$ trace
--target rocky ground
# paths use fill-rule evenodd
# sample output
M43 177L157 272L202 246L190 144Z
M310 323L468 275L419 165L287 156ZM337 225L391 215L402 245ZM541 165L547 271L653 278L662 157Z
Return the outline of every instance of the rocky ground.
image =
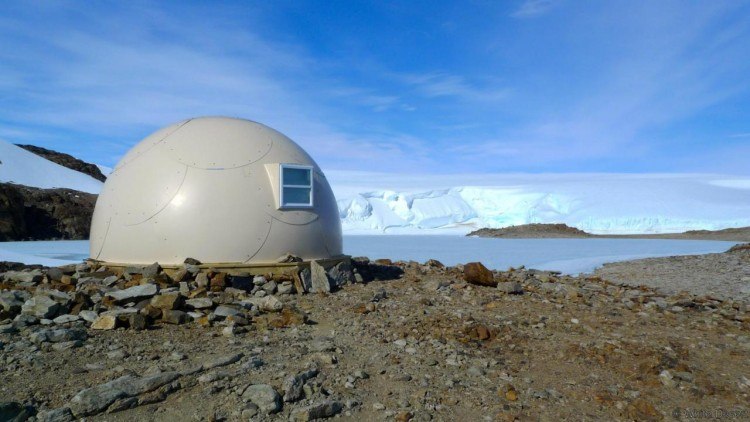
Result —
M725 300L738 300L750 302L750 261L745 253L720 253L715 254L679 256L633 260L606 264L595 271L595 275L612 281L636 286L645 284L657 288L672 295L684 290L695 295L707 294ZM735 246L735 252L748 247L747 245Z
M128 269L123 275L85 265L48 269L0 263L0 420L66 421L84 417L88 420L307 420L332 417L347 420L684 420L708 416L732 420L750 419L750 308L746 302L686 294L668 295L647 287L614 283L599 277L573 277L527 269L493 272L476 263L446 268L437 261L397 263L356 259L352 268L345 265L327 271L317 267L296 277L253 277L202 270L190 262L178 273L164 273L158 265ZM726 254L750 263L750 249L737 248Z

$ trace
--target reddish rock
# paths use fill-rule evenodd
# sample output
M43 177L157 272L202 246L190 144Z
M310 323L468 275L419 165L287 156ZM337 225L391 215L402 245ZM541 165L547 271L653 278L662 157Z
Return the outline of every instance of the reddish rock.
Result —
M463 276L465 281L472 284L478 285L495 287L497 285L492 272L479 262L472 262L466 264L464 267L464 271Z
M210 287L211 291L220 291L224 290L227 286L227 274L220 272L214 275L211 279L210 283Z

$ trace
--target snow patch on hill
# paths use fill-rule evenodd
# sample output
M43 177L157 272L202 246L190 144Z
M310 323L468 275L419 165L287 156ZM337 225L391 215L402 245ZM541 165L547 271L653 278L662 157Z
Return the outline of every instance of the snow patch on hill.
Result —
M496 228L529 223L564 223L592 233L603 234L669 233L700 229L714 230L731 227L750 226L750 179L735 176L650 174L646 175L598 174L422 176L391 175L371 173L333 172L328 177L337 196L344 232L350 234L402 234L411 233L434 234L462 234L481 227Z
M6 141L0 140L0 182L8 182L28 186L42 188L66 188L91 193L98 194L102 187L103 183L85 174L67 168L52 162Z

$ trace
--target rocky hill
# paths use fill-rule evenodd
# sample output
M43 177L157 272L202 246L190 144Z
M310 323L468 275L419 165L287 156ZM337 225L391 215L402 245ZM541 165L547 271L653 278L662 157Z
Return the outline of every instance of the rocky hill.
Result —
M87 180L95 184L99 184L87 176L102 182L106 179L96 165L85 162L66 154L31 145L15 145L4 143L0 145L5 162L0 161L0 165L6 168L0 174L0 204L0 241L67 239L87 239L90 231L90 222L97 196L92 188L87 193L69 187L75 187L82 189L91 188L91 183L83 183ZM42 184L28 186L19 183L31 184L35 181Z
M18 146L41 157L70 169L86 174L97 180L104 182L106 177L95 164L85 162L68 154L63 153L32 145L15 144Z
M6 183L0 183L0 241L58 239L87 239L90 231L90 223L96 201L96 195L68 189L41 189Z

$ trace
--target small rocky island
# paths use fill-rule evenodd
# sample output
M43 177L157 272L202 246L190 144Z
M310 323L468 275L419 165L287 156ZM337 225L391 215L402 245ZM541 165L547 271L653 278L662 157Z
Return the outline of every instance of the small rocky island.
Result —
M503 238L613 238L650 239L674 239L697 240L716 240L750 242L750 227L730 228L718 230L692 230L679 233L670 233L614 234L592 234L579 229L562 223L532 223L500 228L482 228L471 232L466 235L472 237Z

